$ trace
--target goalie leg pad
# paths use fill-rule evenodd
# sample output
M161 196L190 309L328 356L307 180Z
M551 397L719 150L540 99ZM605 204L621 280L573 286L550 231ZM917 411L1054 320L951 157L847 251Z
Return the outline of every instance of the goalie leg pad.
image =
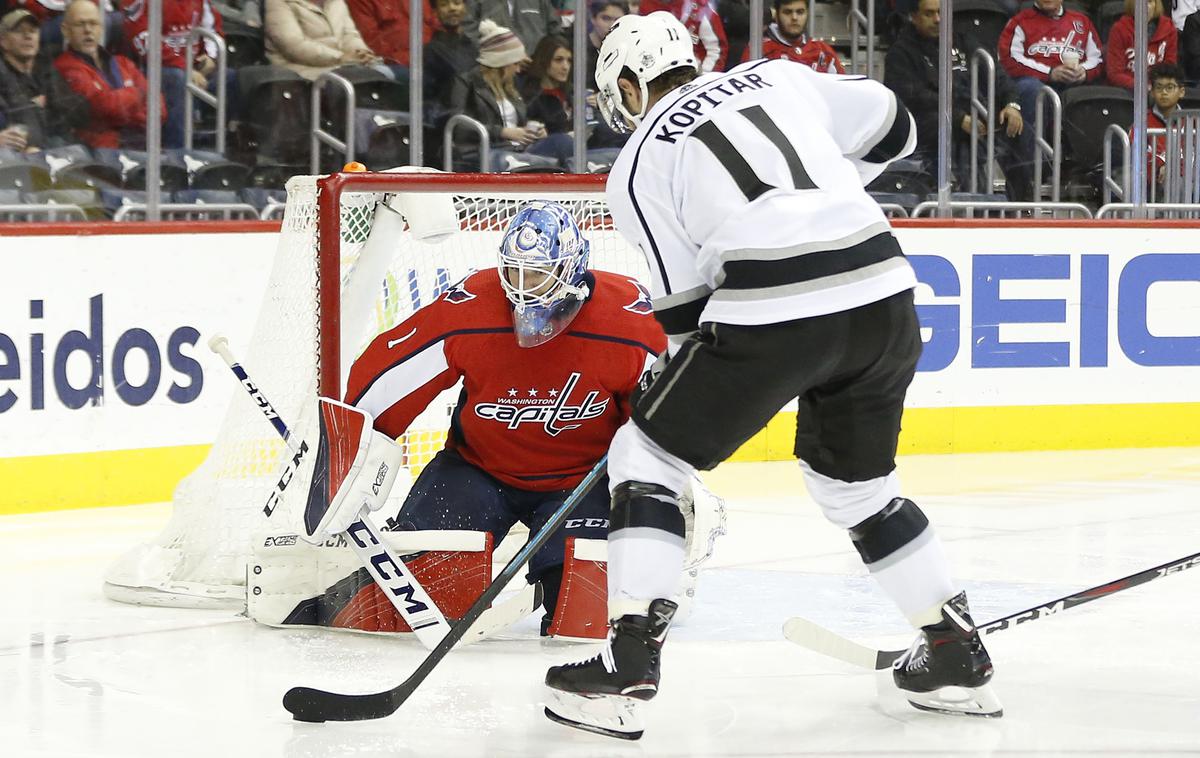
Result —
M404 632L410 630L358 561L341 535L319 546L311 546L292 535L276 535L258 541L248 575L247 614L256 621L273 626L318 626L378 632ZM411 555L418 550L428 551L405 561L431 597L448 618L460 618L491 581L492 542L488 533L456 531L383 533L383 538L396 553Z
M562 574L561 587L547 634L558 638L590 640L605 638L608 626L607 589L607 553L605 540L593 540L568 537L566 543L566 553Z

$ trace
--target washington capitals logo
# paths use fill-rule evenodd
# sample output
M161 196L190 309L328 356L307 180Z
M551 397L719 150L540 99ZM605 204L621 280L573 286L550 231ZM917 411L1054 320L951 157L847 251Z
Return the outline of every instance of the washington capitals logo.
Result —
M465 277L447 290L444 296L445 300L453 304L460 304L476 298L475 294L469 292L465 287Z
M516 390L510 390L509 396L515 399L501 398L495 403L477 403L473 410L478 417L504 423L511 431L527 423L541 424L548 436L555 437L564 431L579 428L581 423L562 423L574 421L583 421L601 416L608 409L609 399L597 401L599 390L590 391L578 405L569 404L570 396L582 375L577 372L572 372L560 390L552 389L547 392L548 397L540 398L536 389L529 390L529 397L516 398Z
M647 315L653 313L653 307L649 292L642 284L634 280L630 279L630 283L634 285L638 293L637 299L627 305L623 306L623 309L641 315Z

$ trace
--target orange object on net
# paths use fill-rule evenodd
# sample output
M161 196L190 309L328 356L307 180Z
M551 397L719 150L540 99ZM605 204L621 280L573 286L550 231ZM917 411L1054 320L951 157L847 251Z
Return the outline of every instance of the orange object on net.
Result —
M364 164L360 162L354 161L344 165L343 170L345 172L367 172L368 170Z

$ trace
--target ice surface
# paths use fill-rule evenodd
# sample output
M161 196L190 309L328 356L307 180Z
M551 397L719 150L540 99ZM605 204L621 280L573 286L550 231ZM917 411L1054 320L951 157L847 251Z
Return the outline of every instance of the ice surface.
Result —
M293 723L280 704L281 693L296 683L359 692L387 688L404 679L425 654L414 641L260 627L229 612L134 607L108 601L99 592L103 568L127 547L152 535L166 519L166 505L0 517L0 567L5 604L0 614L0 756L167 756L324 758L328 756L654 756L1200 754L1200 697L1197 693L1200 570L1182 573L989 638L1006 717L996 722L941 716L911 710L884 680L781 640L782 621L798 613L863 641L903 648L911 638L904 621L868 579L849 543L809 502L794 464L729 464L708 477L711 488L728 500L730 533L718 542L690 621L674 630L665 652L663 690L645 709L646 737L628 744L554 725L541 715L541 680L548 664L585 655L585 648L537 640L534 617L501 638L453 652L396 715L376 722L316 725ZM926 509L983 621L1200 550L1200 449L904 457L905 491Z

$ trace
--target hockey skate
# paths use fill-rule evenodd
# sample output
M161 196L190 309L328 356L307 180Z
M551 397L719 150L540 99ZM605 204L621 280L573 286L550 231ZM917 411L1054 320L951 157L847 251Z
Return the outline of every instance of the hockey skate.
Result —
M639 702L652 699L657 692L660 675L660 657L661 647L677 607L673 601L658 599L650 604L647 616L627 615L612 622L606 645L599 654L580 662L554 666L548 670L546 681L551 693L545 708L545 715L553 721L587 731L623 739L636 740L642 736L643 728L636 712Z
M997 718L1003 715L1002 705L992 691L989 682L993 673L992 663L971 617L964 591L945 603L941 610L942 622L922 627L921 633L907 652L893 663L893 681L914 707L926 711Z

